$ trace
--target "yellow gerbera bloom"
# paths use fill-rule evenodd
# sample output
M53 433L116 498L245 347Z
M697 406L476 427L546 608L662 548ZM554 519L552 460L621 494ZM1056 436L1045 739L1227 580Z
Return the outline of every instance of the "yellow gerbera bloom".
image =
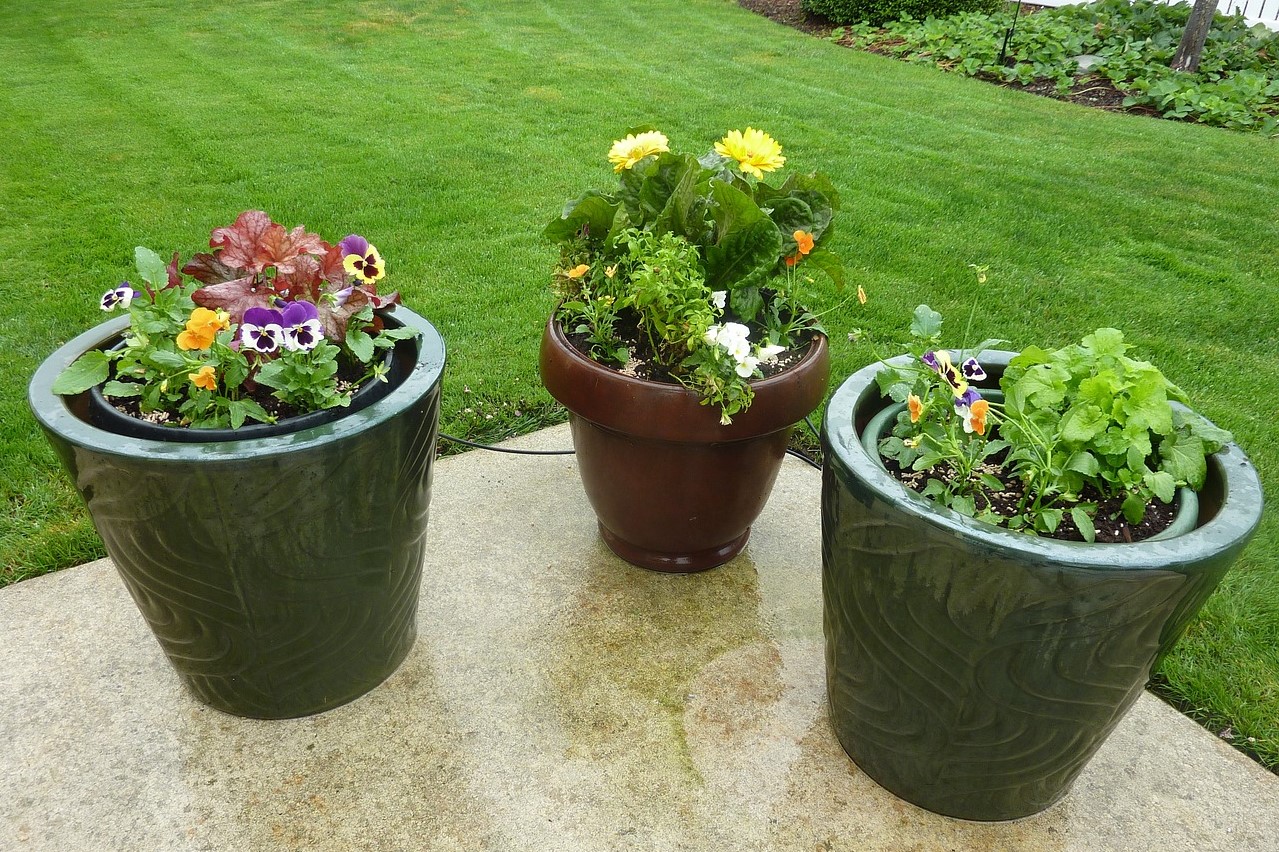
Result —
M785 162L786 158L781 155L781 146L765 132L748 127L744 133L736 130L730 132L719 142L715 143L715 151L723 156L736 160L741 171L762 179L763 173L778 170Z
M614 165L615 173L631 168L646 157L670 150L667 137L659 131L648 131L636 135L632 134L614 142L608 154L608 161Z

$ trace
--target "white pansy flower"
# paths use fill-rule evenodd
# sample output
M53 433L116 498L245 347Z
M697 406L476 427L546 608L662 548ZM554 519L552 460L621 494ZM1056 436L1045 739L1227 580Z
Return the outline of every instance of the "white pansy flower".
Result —
M725 309L726 303L727 291L714 291L711 296L711 300L714 307L721 311Z
M744 378L749 378L755 371L759 363L759 359L753 356L748 355L739 359L735 368L738 375Z
M704 340L707 344L716 345L719 343L719 334L721 330L720 325L711 325L704 334Z
M758 347L758 355L761 361L768 362L774 361L779 354L786 351L786 347L778 345L770 344Z

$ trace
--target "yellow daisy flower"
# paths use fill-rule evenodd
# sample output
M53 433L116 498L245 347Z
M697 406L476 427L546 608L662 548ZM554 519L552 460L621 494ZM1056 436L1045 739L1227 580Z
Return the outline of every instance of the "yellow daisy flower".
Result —
M737 162L741 171L762 179L763 173L778 170L785 162L786 158L781 155L781 146L765 132L748 127L744 133L736 130L730 132L714 146L716 152Z
M608 154L608 161L614 165L615 173L631 168L646 157L670 150L667 137L659 131L648 131L636 135L632 134L614 142Z

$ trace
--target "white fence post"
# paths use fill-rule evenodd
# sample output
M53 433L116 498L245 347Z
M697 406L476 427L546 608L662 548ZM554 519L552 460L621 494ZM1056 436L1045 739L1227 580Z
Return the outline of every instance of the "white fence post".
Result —
M1218 0L1218 10L1225 14L1242 13L1247 24L1252 25L1261 24L1272 30L1279 30L1279 0ZM1030 4L1053 7L1058 7L1078 3L1082 0L1026 0ZM1169 6L1186 0L1167 0Z

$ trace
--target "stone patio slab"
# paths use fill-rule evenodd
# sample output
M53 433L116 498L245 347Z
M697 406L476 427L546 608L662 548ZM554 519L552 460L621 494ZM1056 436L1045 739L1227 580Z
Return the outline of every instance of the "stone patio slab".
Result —
M474 452L441 460L437 465L416 647L400 670L370 695L317 717L273 722L238 719L205 707L185 692L107 559L0 589L0 849L347 850L829 850L945 852L968 850L1196 850L1279 850L1279 779L1153 697L1145 694L1060 804L1038 816L1006 824L975 824L925 813L879 788L844 755L830 728L825 704L821 626L819 472L789 458L745 552L729 565L694 576L665 576L630 567L601 543L571 456L531 457ZM569 446L567 427L554 427L508 445L542 450Z

